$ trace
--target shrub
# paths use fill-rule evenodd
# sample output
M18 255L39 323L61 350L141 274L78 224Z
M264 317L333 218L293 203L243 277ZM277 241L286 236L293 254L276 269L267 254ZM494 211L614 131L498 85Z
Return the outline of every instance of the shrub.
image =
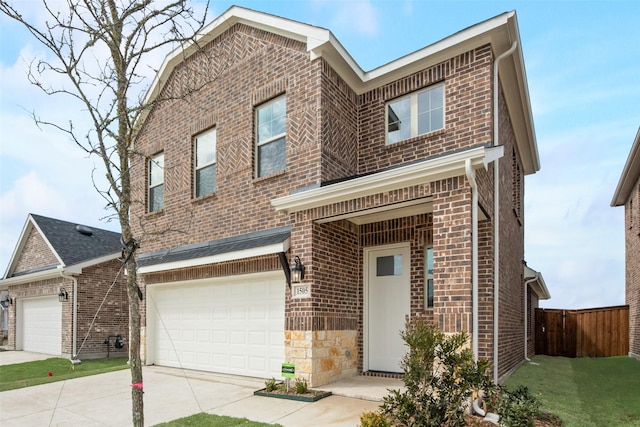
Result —
M391 423L389 421L382 413L378 412L366 412L361 415L360 420L360 427L391 427Z
M308 392L308 385L306 379L301 378L297 378L296 377L294 386L297 394L304 394Z
M270 378L272 379L267 379L265 382L265 391L268 392L272 392L276 390L278 385L276 380L274 379L276 378Z
M509 391L504 387L500 396L498 407L498 412L501 424L507 427L533 427L535 424L535 419L539 411L540 403L535 396L532 395L526 386L520 385L513 391Z
M487 373L489 365L486 361L474 362L471 350L464 347L468 339L467 334L463 332L448 336L438 330L435 325L420 320L408 322L401 335L409 349L401 363L403 370L403 380L405 384L405 391L391 390L391 394L385 398L380 411L389 418L392 425L424 427L433 426L465 426L465 410L472 396L479 391L491 392L495 387L491 378Z

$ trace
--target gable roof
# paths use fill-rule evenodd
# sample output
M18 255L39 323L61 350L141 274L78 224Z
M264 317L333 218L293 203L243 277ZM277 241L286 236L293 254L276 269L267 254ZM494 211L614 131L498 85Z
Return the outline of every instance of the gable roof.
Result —
M120 233L105 230L33 214L29 214L26 222L8 266L3 279L27 275L48 270L72 267L79 269L117 258L121 254ZM15 273L14 271L30 234L34 229L38 232L58 261L58 264L40 266L26 271Z
M236 24L242 24L305 43L311 61L322 57L358 95L402 78L483 45L490 44L496 57L507 50L516 42L515 51L499 63L499 72L505 98L512 120L518 148L523 160L523 170L526 175L540 170L540 164L536 141L518 25L515 11L507 12L467 28L428 46L370 71L363 70L329 30L249 9L233 6L206 26L195 42L200 46L207 44ZM166 57L146 95L145 103L149 103L157 97L174 69L187 58L197 52L196 43L176 49ZM141 115L139 125L144 122L150 111L146 110Z
M640 128L639 128L622 173L611 203L612 207L625 205L631 194L636 184L640 179Z

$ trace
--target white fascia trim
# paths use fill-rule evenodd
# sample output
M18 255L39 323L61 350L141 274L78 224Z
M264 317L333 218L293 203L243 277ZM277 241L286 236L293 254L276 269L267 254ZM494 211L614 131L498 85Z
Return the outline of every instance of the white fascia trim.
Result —
M465 175L465 161L470 160L472 168L486 167L491 160L503 156L503 146L497 147L480 147L440 157L434 159L408 165L334 184L309 190L271 200L272 205L276 210L292 213L321 206L417 185L457 176Z
M6 289L6 286L10 286L33 282L55 278L59 278L61 272L65 272L64 267L58 266L57 268L20 276L7 278L0 281L0 288Z
M121 256L121 252L111 254L107 255L80 263L69 266L64 269L66 274L78 275L82 273L83 269L104 263L110 261L117 259Z
M25 245L32 228L36 229L46 244L49 249L54 255L60 265L64 264L62 260L33 218L31 214L29 214L22 231L18 243L15 248L4 275L3 278L7 279L12 272Z
M205 257L145 266L138 268L138 273L143 274L158 272L204 265L237 260L282 252L286 252L290 247L290 238L280 243L273 244L245 250L228 252L221 254Z
M622 172L613 197L611 203L611 207L621 206L625 205L636 183L640 177L640 128L639 128Z
M547 300L551 298L551 295L542 276L542 274L525 265L524 278L527 282L531 281L529 285L536 294L540 300Z

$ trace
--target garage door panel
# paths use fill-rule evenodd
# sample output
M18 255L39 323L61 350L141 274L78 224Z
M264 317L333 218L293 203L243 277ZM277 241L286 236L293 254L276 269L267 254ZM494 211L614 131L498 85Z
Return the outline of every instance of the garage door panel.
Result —
M282 278L274 279L254 277L250 279L193 284L186 283L174 286L163 286L151 288L150 295L153 299L155 321L150 323L155 329L151 335L156 340L152 343L153 363L170 366L181 366L192 369L261 377L278 376L284 357L284 314L285 286Z
M21 329L20 333L22 345L22 350L55 355L61 355L62 310L62 304L59 303L57 297L46 297L42 298L26 299L22 300L22 313L19 326Z

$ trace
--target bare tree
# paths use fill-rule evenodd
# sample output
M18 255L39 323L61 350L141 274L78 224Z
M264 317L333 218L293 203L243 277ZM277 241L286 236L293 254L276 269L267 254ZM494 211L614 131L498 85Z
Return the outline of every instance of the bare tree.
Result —
M144 89L149 87L147 63L152 54L186 46L196 47L196 35L203 28L208 1L204 6L202 17L198 19L186 0L69 0L63 1L41 0L46 16L46 23L29 22L20 11L20 7L33 7L29 4L18 2L16 6L5 0L0 0L0 11L25 26L32 35L53 54L54 60L39 59L32 62L28 74L29 81L50 95L67 95L82 105L90 124L90 130L82 136L73 123L52 123L32 115L37 123L52 126L68 134L75 143L90 155L97 155L103 162L108 188L96 188L119 223L122 231L123 259L127 273L130 336L129 351L132 385L132 417L134 426L144 426L142 378L142 363L140 355L140 333L141 329L140 304L143 295L138 286L134 253L143 237L134 235L130 214L131 203L142 202L133 200L129 164L131 157L135 155L134 144L137 135L139 120L153 105L144 102ZM71 84L50 85L49 75L64 76L63 81ZM155 104L163 100L156 96L151 102Z

